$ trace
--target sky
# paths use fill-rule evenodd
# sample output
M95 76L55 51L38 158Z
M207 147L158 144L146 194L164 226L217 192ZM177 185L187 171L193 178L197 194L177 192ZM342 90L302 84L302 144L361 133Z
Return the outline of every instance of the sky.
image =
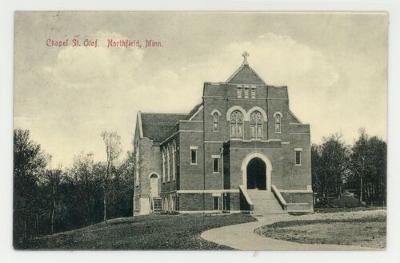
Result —
M69 167L75 155L92 152L96 160L105 161L105 148L100 135L103 130L115 131L120 135L124 152L131 150L137 111L187 113L201 100L203 83L207 81L225 81L242 64L242 51L248 51L248 63L268 85L288 85L290 108L301 121L311 125L311 143L320 143L323 137L336 133L341 134L346 143L353 143L358 136L360 128L365 128L369 135L387 139L387 35L388 17L383 13L282 13L238 12L234 13L204 12L17 12L15 16L14 59L14 128L30 129L33 141L41 144L44 151L52 155L53 164ZM143 48L107 48L108 39L122 39L139 40L143 46L146 39L161 43L161 47ZM61 47L47 46L48 40L69 40L68 46ZM83 46L84 39L98 40L98 48ZM79 40L82 46L73 48L72 42L74 38Z

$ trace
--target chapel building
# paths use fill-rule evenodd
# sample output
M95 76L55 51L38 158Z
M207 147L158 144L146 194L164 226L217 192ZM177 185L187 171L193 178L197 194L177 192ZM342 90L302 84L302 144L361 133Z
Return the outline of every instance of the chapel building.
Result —
M247 62L247 55L245 51L243 63L226 82L204 82L202 102L194 107L189 113L182 114L168 113L150 113L138 112L134 138L135 171L134 178L134 215L140 215L163 211L175 211L181 213L206 212L204 213L243 212L259 214L313 211L313 196L311 182L310 125L301 123L289 107L288 88L284 86L279 87L266 84Z

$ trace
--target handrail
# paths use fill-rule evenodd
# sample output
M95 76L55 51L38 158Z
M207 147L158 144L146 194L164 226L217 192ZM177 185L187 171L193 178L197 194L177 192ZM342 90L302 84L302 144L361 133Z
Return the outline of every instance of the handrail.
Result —
M283 209L286 210L287 206L287 204L285 200L275 185L272 185L271 188L273 192L277 198Z
M245 188L244 189L243 185L239 185L239 188L241 192L242 192L244 197L245 197L246 201L249 205L250 206L250 210L253 210L254 206L253 202L251 201L250 197L247 192Z

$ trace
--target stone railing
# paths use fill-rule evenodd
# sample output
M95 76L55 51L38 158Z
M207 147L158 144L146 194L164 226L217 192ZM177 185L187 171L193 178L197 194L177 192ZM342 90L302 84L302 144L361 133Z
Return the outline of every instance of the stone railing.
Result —
M239 189L241 193L245 199L245 200L249 206L249 211L251 214L254 210L254 206L253 202L252 202L250 197L247 192L247 189L244 188L242 184L241 186L240 184Z
M283 210L287 210L288 205L284 198L283 197L280 192L275 185L272 185L271 188L272 191L275 196L278 200Z

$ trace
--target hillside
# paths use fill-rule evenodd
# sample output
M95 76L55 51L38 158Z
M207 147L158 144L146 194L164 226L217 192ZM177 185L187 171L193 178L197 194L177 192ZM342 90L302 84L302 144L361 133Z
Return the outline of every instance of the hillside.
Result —
M31 242L23 249L68 250L96 250L119 249L123 250L148 249L164 250L167 249L196 250L219 249L231 249L204 240L200 238L200 234L205 230L222 226L255 221L253 217L241 214L227 215L210 215L195 214L191 215L153 215L125 218L121 218L110 220L106 223L101 223L75 230L42 237L36 239Z

